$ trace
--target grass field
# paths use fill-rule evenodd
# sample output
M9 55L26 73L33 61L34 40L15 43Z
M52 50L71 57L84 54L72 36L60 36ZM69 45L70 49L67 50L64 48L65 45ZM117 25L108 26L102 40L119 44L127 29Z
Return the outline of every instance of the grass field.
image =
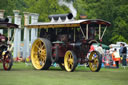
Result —
M50 67L50 69L48 70L36 70L30 65L28 66L24 64L26 63L14 63L12 68L11 71L4 71L2 67L2 64L0 64L0 85L128 85L128 67L125 69L124 69L121 67L118 69L107 68L103 68L99 71L101 72L90 72L89 68L81 67L83 66L78 66L74 72L67 72L63 71L58 67Z

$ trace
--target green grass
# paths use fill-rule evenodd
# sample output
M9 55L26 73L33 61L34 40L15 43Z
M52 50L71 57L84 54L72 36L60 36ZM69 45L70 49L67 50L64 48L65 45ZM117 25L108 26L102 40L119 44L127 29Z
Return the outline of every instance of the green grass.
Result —
M105 68L103 68L99 71L101 72L92 72L87 68L81 66L77 67L75 71L73 72L69 72L63 71L58 67L50 67L50 69L48 70L36 70L30 65L28 66L23 63L14 63L13 68L12 67L11 71L4 71L2 67L2 64L0 64L0 85L127 85L128 83L128 67L125 69L124 70L121 66L119 69Z

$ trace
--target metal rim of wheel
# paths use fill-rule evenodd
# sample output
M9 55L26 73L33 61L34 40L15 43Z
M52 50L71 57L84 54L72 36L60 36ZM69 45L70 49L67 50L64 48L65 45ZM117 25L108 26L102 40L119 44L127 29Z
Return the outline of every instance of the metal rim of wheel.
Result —
M75 54L71 51L67 51L65 54L64 58L64 62L65 70L69 72L70 72L74 71L77 65L77 58Z
M98 72L100 70L102 61L101 58L102 58L100 53L96 51L92 51L90 54L89 59L89 66L91 71L94 72Z
M13 61L12 56L10 52L6 52L8 53L5 53L3 62L3 66L4 70L10 70L12 66Z
M48 69L50 66L50 59L48 58L50 53L48 55L48 50L49 50L51 49L47 47L51 45L47 45L49 44L48 40L42 38L42 39L39 38L35 40L32 46L31 51L31 57L32 63L35 68L40 70L43 69Z

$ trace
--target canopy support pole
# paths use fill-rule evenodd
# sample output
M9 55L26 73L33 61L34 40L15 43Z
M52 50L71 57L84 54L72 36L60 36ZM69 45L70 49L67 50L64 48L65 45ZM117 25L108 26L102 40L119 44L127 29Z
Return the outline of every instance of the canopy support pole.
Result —
M99 24L99 41L101 38L101 24Z
M76 41L75 38L76 38L75 33L76 35L76 30L74 28L74 43Z
M106 26L101 37L101 40L103 38L105 31L106 33L107 26Z
M81 27L80 25L80 30L81 30L83 37L84 35L84 37L86 41L86 37L84 33L82 28Z
M86 39L88 39L88 24L86 24Z

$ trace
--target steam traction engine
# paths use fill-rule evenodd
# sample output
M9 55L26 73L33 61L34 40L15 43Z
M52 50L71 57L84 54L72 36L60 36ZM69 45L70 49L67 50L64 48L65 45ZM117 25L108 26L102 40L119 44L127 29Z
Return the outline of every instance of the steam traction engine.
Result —
M1 34L0 35L0 60L3 64L4 71L5 70L10 70L13 64L13 58L11 52L9 50L10 44L8 44L8 40L9 41L7 37ZM8 23L8 18L4 18L6 19L2 18L2 20L0 17L0 29L5 29L14 28L18 28L18 25L10 23Z
M29 28L37 28L41 29L40 34L40 38L37 38L32 45L31 52L31 58L33 66L37 69L47 69L52 65L50 64L54 62L58 63L61 68L66 70L66 71L70 72L74 71L78 63L82 64L87 63L88 63L91 71L96 72L100 70L102 61L101 59L102 55L97 51L93 51L89 53L91 54L87 57L89 50L90 46L94 43L95 43L99 42L96 40L100 40L102 39L107 27L111 24L110 23L106 21L98 19L93 20L89 19L81 20L75 20L74 21L73 16L70 12L69 14L65 14L51 15L49 17L51 21L52 22L48 22L40 23L42 22L27 25L26 27ZM104 31L100 27L105 28ZM101 34L102 30L103 32L101 36Z

